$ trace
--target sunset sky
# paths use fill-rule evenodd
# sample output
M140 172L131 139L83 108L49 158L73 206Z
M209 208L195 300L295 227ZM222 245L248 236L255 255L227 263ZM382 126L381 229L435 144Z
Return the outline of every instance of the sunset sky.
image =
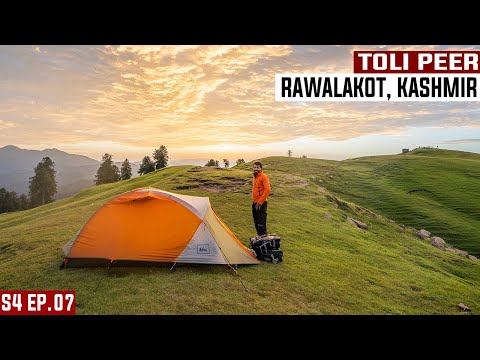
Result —
M352 73L352 51L357 50L441 50L476 49L468 46L291 46L182 45L170 46L50 46L34 45L30 46L0 46L0 146L13 145L28 149L54 148L99 159L106 152L113 154L117 162L127 158L136 162L162 144L166 146L172 159L177 161L203 158L228 159L234 162L238 157L248 160L271 155L286 155L292 149L294 157L304 155L315 158L342 159L367 155L400 153L402 148L425 146L480 152L480 104L473 102L382 102L374 103L350 102L346 103L322 102L298 103L274 102L274 74L279 73Z

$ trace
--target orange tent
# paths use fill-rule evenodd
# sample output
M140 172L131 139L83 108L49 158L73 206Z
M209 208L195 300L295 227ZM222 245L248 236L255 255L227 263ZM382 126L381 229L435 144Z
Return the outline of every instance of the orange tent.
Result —
M211 206L208 197L199 197L177 194L153 188L140 188L122 194L102 206L87 222L83 227L64 247L65 258L63 264L68 267L76 267L121 264L146 264L150 262L195 263L206 264L258 264L256 257L240 242L229 228L220 219Z

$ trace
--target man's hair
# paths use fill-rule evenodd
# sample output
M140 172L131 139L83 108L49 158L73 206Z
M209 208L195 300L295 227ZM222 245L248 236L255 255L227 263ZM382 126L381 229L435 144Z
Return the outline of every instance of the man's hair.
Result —
M255 161L253 165L257 165L261 167L263 167L261 162L260 161L256 161L256 163Z

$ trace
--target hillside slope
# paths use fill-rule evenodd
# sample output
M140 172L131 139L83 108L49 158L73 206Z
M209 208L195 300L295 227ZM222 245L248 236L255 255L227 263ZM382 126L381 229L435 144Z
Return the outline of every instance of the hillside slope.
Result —
M374 156L335 162L329 171L321 173L321 160L312 159L308 166L317 171L317 183L343 198L400 222L420 229L424 228L443 238L453 245L474 255L480 256L480 155L466 152L437 149L419 149L406 154L387 156ZM278 167L289 167L290 163L274 163ZM316 172L311 170L300 170L300 174L305 171Z
M78 314L458 314L457 303L462 302L471 307L474 313L480 311L480 263L459 255L442 251L417 238L410 227L403 233L399 225L351 204L333 201L334 196L320 188L316 181L332 170L336 162L308 159L269 158L264 161L271 164L264 170L270 175L273 190L269 199L268 228L282 237L283 263L239 267L238 276L225 266L179 266L173 274L167 268L58 269L62 259L61 248L103 203L121 193L135 188L149 186L190 195L209 196L213 207L219 215L245 245L254 233L251 212L250 186L251 173L249 164L232 169L212 169L189 166L170 167L135 179L85 189L74 196L27 211L0 215L0 289L73 289L77 290ZM368 230L361 230L346 221L346 215L369 224Z

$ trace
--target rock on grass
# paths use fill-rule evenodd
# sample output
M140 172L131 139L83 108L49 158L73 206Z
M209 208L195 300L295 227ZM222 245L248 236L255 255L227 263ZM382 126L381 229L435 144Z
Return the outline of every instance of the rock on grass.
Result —
M349 217L348 216L346 220L350 223L361 229L368 229L368 225L365 223L359 221L355 219Z
M470 308L463 303L459 303L458 305L457 303L457 307L458 307L464 311L466 311L470 312L471 310Z
M431 240L430 244L442 250L445 250L446 246L446 243L442 238L434 236L434 237L431 238Z
M432 233L424 229L422 229L418 231L415 231L416 235L421 238L424 239L426 239L430 237L431 234Z

